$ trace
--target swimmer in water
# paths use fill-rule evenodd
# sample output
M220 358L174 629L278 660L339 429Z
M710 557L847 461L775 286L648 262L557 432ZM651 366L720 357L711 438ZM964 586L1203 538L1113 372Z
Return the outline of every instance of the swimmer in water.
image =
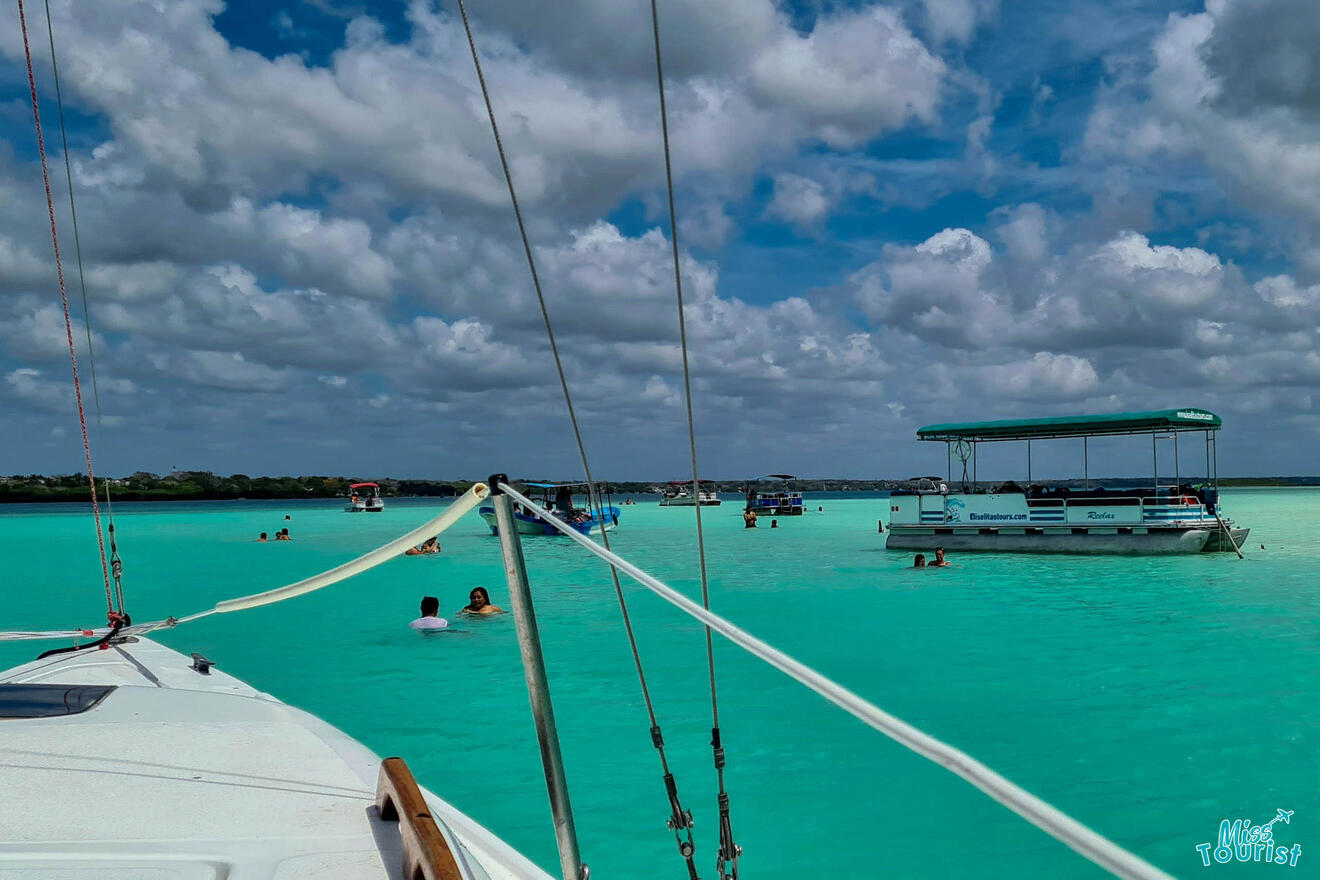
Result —
M757 515L755 511L751 509L747 509L743 514L745 528L755 528L757 524Z
M913 566L914 568L923 567L927 567L926 559L924 554L915 554Z
M421 600L420 606L421 616L408 624L413 629L425 632L432 631L440 631L448 628L448 621L438 616L439 601L437 597L427 596Z
M933 567L940 567L949 566L950 564L945 558L944 547L937 547L935 551L935 560L929 564Z
M775 529L779 528L777 519L772 519L770 528Z
M256 542L268 542L267 532L261 532Z
M459 613L473 615L482 615L503 613L503 609L490 603L490 598L487 590L483 587L478 587L471 589L469 605L461 609Z
M434 536L425 541L421 544L406 550L404 555L410 556L436 554L440 553L441 549L438 543L438 537Z

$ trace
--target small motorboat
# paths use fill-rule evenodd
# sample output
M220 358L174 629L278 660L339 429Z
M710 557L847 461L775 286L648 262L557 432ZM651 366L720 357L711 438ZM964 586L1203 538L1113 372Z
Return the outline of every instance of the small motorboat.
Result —
M538 493L541 504L580 533L588 535L597 530L610 531L618 525L620 508L613 503L608 484L597 482L595 495L591 496L586 483L527 483L528 488ZM561 534L551 523L519 505L513 512L519 534L530 535L557 535ZM478 512L491 529L492 535L499 535L494 506L481 506ZM585 506L579 507L574 499L574 494L586 495Z
M379 485L373 481L351 484L349 500L344 508L345 512L381 512L384 508L384 502L380 495Z
M695 499L691 492L692 480L687 481L671 481L661 491L662 496L659 506L717 506L722 504L713 481L699 480L699 491Z

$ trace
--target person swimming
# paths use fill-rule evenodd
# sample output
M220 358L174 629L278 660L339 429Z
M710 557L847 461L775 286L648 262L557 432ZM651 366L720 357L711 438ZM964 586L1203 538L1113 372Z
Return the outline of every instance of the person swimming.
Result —
M261 532L255 542L268 542L267 532Z
M277 541L291 541L291 537L287 528L284 528L276 532L275 539Z
M926 559L924 554L915 554L913 566L914 568L921 567L927 567Z
M945 552L943 547L937 547L935 551L935 560L929 564L933 567L940 567L949 566L950 564L945 558Z
M404 554L409 556L420 555L439 554L441 551L437 536L433 536L425 541L421 544L406 550Z
M490 603L489 592L483 587L475 587L470 591L469 604L458 613L473 615L482 615L503 613L503 609Z
M771 522L770 528L775 529L779 528L779 525L777 519L772 519Z
M410 623L409 627L423 632L444 630L448 628L448 621L438 616L439 602L438 598L433 596L425 596L421 601L420 606L421 616Z
M755 510L748 508L743 515L745 528L755 528L757 525L757 515Z

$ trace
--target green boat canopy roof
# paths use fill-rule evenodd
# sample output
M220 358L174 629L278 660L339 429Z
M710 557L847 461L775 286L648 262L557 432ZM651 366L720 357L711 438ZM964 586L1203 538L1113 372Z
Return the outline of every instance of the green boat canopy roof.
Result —
M940 441L966 440L978 442L1153 433L1164 431L1203 431L1220 429L1223 423L1219 416L1197 407L1145 412L1135 412L979 422L938 424L921 427L917 433L919 440Z

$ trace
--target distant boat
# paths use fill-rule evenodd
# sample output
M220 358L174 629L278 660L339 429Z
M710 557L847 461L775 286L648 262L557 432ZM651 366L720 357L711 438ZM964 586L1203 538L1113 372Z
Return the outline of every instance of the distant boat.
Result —
M351 484L349 500L344 508L345 512L381 512L384 508L384 502L380 496L378 484L373 482Z
M718 506L722 503L715 488L714 481L700 480L698 496L694 499L690 491L692 481L672 481L660 489L662 496L658 506L694 506L698 503L702 506Z
M1186 409L931 425L918 429L918 440L946 443L947 480L938 477L916 478L909 489L894 491L888 502L890 517L887 549L929 551L939 546L958 551L976 550L1048 553L1170 554L1209 551L1239 552L1250 530L1235 526L1220 507L1215 436L1222 424L1220 417L1203 409ZM1089 476L1088 438L1150 434L1154 471L1150 485L1131 488L1094 486ZM1083 488L1051 487L1031 483L1031 442L1060 438L1082 439ZM976 451L980 443L1024 440L1027 446L1025 486L1010 480L988 491L978 487ZM1177 437L1186 433L1206 450L1204 470L1195 477L1181 471ZM1173 440L1173 474L1159 473L1156 441L1162 438ZM955 458L962 464L962 479L956 481L953 466Z
M527 483L528 488L536 491L544 508L553 512L580 533L588 535L596 530L609 531L618 525L620 508L613 504L608 484L598 483L596 497L585 499L585 507L578 507L573 499L575 494L586 494L588 488L586 483ZM515 506L514 515L519 534L534 535L557 535L561 534L552 524L527 510ZM492 535L499 535L494 506L481 506L478 512L491 529Z
M802 493L787 487L777 491L767 492L754 492L749 485L747 490L745 511L752 511L759 515L780 516L795 516L804 514L804 505ZM769 474L757 480L775 479L787 482L797 478L792 474Z

